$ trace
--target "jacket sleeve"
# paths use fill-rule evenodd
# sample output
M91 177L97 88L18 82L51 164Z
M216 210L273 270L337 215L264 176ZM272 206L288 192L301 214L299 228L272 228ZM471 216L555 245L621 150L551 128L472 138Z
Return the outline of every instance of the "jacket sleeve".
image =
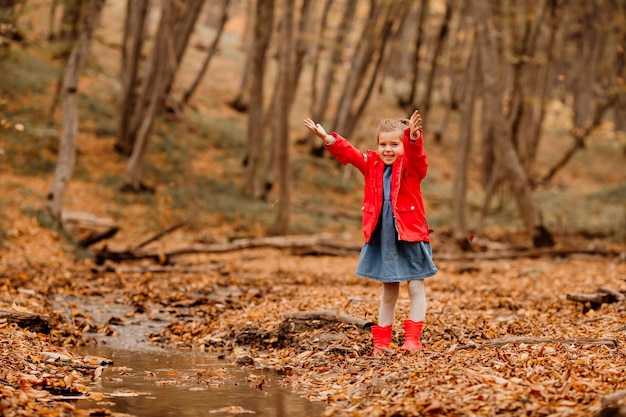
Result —
M406 163L406 169L410 170L413 175L417 176L420 180L425 177L428 169L427 154L423 144L423 132L421 128L419 131L419 137L414 141L410 136L410 130L408 127L404 132L404 143Z
M336 139L331 145L324 145L325 147L331 154L336 159L343 165L345 165L349 163L356 167L363 175L365 175L367 164L367 155L353 146L350 142L335 132L330 133Z

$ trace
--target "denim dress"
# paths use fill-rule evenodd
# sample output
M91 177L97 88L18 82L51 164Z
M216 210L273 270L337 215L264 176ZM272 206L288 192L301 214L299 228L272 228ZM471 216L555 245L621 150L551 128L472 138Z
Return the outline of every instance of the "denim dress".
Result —
M424 279L439 272L432 259L432 250L429 242L411 242L399 240L392 210L391 193L392 165L387 165L385 169L383 178L384 186L382 211L376 227L369 243L365 243L361 250L356 275L384 282L399 282Z

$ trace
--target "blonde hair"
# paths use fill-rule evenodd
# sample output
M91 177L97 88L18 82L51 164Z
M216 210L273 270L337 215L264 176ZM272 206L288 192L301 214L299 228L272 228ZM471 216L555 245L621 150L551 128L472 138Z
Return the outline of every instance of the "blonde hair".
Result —
M379 133L398 131L403 132L409 125L409 120L402 118L384 118L380 120L380 122L377 131L377 141Z

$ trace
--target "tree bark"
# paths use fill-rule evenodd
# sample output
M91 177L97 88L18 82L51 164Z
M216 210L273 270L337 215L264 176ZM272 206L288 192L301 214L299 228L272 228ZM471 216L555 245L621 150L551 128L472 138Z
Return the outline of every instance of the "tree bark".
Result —
M412 51L413 61L413 70L411 74L410 89L408 97L406 99L400 98L398 104L405 109L405 111L410 112L416 108L416 101L419 77L420 56L422 43L424 36L424 24L428 10L428 0L421 0L419 11L419 18L417 26L416 24L415 44Z
M356 12L357 0L347 0L340 22L338 25L334 40L332 44L332 50L328 65L322 78L322 84L319 95L319 99L315 102L312 102L312 116L313 120L324 121L327 108L328 108L332 89L335 82L336 69L340 64L344 51L343 46L352 26L353 18ZM312 144L311 153L319 156L321 148L318 139L314 138ZM314 77L312 89L317 97L318 88L317 79ZM323 30L325 26L323 24L320 29Z
M70 55L64 74L61 100L62 126L58 157L51 186L47 194L46 209L54 222L61 226L61 219L63 198L74 170L76 154L76 146L78 131L78 86L83 63L89 50L93 37L105 0L91 0L89 11L85 18L84 28Z
M289 118L292 100L292 82L294 63L294 30L295 0L284 0L280 49L279 72L279 95L273 141L277 143L277 156L279 183L279 192L278 209L274 223L268 231L270 235L281 235L286 234L289 228L289 221L291 214L291 177L290 154L289 125Z
M248 120L247 145L246 150L243 194L249 197L254 197L256 193L256 182L264 139L263 123L264 107L264 81L266 66L266 55L270 40L274 17L274 0L257 0L256 7L257 12L254 24L254 45L251 52L251 68L252 76L250 96L250 108Z
M223 30L228 19L228 8L231 0L222 0L222 4L217 31L211 45L208 50L200 70L195 79L192 83L188 90L184 93L182 102L183 106L187 104L202 80L209 66L211 60L217 49Z
M241 72L240 81L237 96L232 100L228 104L238 112L244 112L248 110L249 101L251 92L250 90L252 81L250 76L253 56L256 46L257 40L255 36L255 24L257 13L256 4L257 6L258 1L250 0L245 0L248 4L246 17L247 21L246 28L244 36L246 41L246 47L245 60Z
M446 10L444 16L435 44L428 77L426 83L426 89L423 102L418 106L415 107L421 109L421 113L426 117L428 117L428 112L431 107L432 96L433 96L435 89L435 78L444 46L448 37L450 22L452 15L452 9L453 5L451 0L446 0L445 4Z
M487 4L477 3L474 8L477 27L477 33L483 77L485 112L492 115L492 126L495 138L496 156L500 161L510 187L517 204L520 216L532 240L535 247L555 245L551 235L542 224L539 213L534 204L528 179L521 164L512 141L511 125L507 123L500 100L500 93L504 91L502 77L498 69L500 67L495 36L490 16L487 9Z
M166 99L174 82L177 70L187 46L192 32L203 5L204 1L182 3L175 0L163 0L162 14L152 55L148 69L148 74L143 85L143 91L136 103L130 130L131 137L136 135L132 153L125 170L125 182L124 189L131 191L144 191L147 187L141 182L142 163L156 116L162 111Z
M478 64L478 53L475 46L471 55L469 64L467 69L468 73L467 83L468 87L463 105L462 111L459 142L456 168L456 174L454 182L454 189L453 204L455 216L454 238L458 245L464 250L469 250L467 218L467 189L469 170L469 158L471 150L471 141L474 124L473 122L477 88Z
M122 90L121 94L119 128L115 148L117 152L126 155L130 155L134 146L135 136L132 136L130 130L131 116L137 100L137 87L142 47L145 36L146 20L149 4L149 0L127 0L127 5L123 39L121 50L121 64L120 77Z
M281 89L276 88L268 111L264 118L265 120L264 125L270 127L273 125L276 120L275 116L276 108L280 100L285 99L289 100L289 107L293 106L299 81L302 71L307 48L308 40L311 32L310 25L311 20L310 12L312 0L303 0L300 12L300 16L297 33L297 40L293 49L295 55L293 59L291 75L289 82L288 93L288 97L280 97ZM275 140L271 142L270 150L265 169L263 184L260 194L261 200L267 200L270 192L273 188L277 169L277 156L280 151L280 141ZM280 72L278 82L281 83L282 72Z

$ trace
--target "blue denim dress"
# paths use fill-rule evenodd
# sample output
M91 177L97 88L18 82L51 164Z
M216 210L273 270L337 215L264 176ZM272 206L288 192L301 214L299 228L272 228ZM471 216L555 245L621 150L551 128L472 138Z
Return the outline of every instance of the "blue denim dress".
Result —
M375 230L369 243L365 243L361 250L356 275L384 282L399 282L424 279L439 272L432 259L432 250L429 242L409 242L399 240L393 216L391 198L391 191L392 165L385 167L383 179L384 183L383 204L382 211Z

